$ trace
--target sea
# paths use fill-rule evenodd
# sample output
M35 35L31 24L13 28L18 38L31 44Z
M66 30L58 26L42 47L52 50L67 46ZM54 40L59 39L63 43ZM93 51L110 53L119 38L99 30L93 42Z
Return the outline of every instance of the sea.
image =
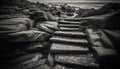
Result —
M85 9L92 9L90 8L98 9L105 5L107 3L68 3L68 5L78 7Z

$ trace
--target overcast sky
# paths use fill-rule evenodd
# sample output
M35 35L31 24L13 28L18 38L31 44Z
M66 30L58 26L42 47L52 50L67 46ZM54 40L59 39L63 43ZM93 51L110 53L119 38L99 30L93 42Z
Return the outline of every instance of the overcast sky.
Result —
M103 6L105 3L109 3L109 2L117 2L118 3L119 2L120 3L120 0L28 0L33 2L41 2L41 3L53 3L54 2L56 3L57 2L58 3L62 2L62 3L65 2L65 3L71 3L70 5L72 5L72 6L80 7L85 9L89 9L89 8L95 8L95 9L98 9ZM75 3L73 3L74 1ZM73 3L73 4L72 3ZM78 3L78 4L77 4Z
M118 2L116 1L120 2L120 0L30 0L28 1L37 2L94 2L92 3L97 2Z

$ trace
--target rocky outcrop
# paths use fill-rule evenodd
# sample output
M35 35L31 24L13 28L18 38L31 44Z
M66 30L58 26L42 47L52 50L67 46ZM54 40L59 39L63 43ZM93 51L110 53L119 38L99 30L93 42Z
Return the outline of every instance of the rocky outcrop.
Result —
M78 17L87 17L91 16L100 15L111 13L117 11L119 11L120 10L119 6L120 8L120 4L118 3L107 3L109 4L105 4L104 6L97 10L93 9L87 9L85 12L83 8L83 11L82 9L79 11L78 12L79 16L78 14Z
M91 46L91 48L93 51L100 64L102 69L107 68L112 69L117 68L115 69L119 69L119 60L120 62L119 57L120 59L118 48L115 47L118 46L113 43L115 42L109 39L112 38L114 37L109 37L111 38L107 37L110 36L108 34L106 35L103 31L105 30L98 29L100 30L87 29L86 33L88 34L89 39ZM119 44L119 42L116 42L116 44ZM94 36L95 35L97 36Z
M0 47L1 45L0 52L1 55L0 60L0 68L5 69L29 69L31 68L36 69L40 68L41 69L50 69L50 68L47 64L47 58L49 50L49 48L51 44L51 42L49 42L49 39L54 32L56 30L58 29L57 24L56 22L41 22L39 23L38 24L37 29L33 28L33 21L28 18L24 17L20 17L14 16L16 17L12 17L1 19L0 22L0 29L1 27L0 34ZM46 27L48 31L50 28L53 32L49 33L46 31L45 31L46 29L41 30L38 28ZM39 27L39 24L41 23L42 25L42 27Z
M34 11L30 17L31 19L39 21L53 21L55 19L53 15L48 12L42 11L35 11L35 13Z

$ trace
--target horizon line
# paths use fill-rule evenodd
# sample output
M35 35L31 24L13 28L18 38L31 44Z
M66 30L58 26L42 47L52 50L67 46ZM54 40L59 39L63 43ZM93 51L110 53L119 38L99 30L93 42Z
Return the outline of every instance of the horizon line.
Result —
M120 3L120 1L33 1L31 2L35 2L48 3L61 3L59 2L64 3L62 2L71 3L77 3L75 2L82 3Z

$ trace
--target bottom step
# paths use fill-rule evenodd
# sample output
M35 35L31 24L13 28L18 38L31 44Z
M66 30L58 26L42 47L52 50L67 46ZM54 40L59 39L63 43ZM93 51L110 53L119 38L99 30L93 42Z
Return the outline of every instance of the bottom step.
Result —
M93 67L99 67L98 63L97 63L95 58L94 58L93 54L89 54L91 53L87 54L75 54L73 55L74 54L61 55L63 54L55 55L55 61L59 63L65 64L76 65L84 66Z
M70 65L58 64L57 64L51 69L101 69L99 68L88 67L86 66L87 67L82 66L78 66Z

